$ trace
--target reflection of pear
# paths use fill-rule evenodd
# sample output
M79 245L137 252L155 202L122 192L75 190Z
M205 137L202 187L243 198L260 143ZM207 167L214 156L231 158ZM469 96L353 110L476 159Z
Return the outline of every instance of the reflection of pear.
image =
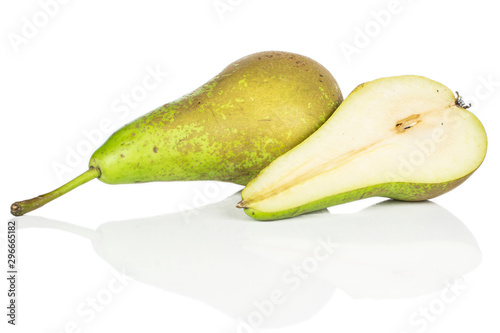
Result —
M281 263L301 261L303 257L300 252L293 255L289 244L298 244L305 242L313 243L318 239L330 238L336 245L335 252L318 270L318 275L354 297L391 298L412 297L438 290L444 286L447 280L461 276L475 268L481 260L481 253L474 238L465 226L453 215L435 203L428 201L413 203L388 200L353 214L311 217L307 214L285 222L266 224L269 228L259 228L258 223L248 229L255 241L246 243L246 249L268 258L274 258L269 253L279 253L276 239L287 241L281 245L281 250L289 253L273 259ZM280 228L285 224L290 224L289 228ZM312 246L303 244L303 247Z
M254 302L268 304L272 290L282 290L284 302L275 306L270 317L266 317L262 327L280 327L300 322L310 318L320 310L331 297L335 289L332 284L317 277L312 276L302 283L299 289L291 290L292 285L283 276L290 270L289 266L273 262L245 250L243 246L247 239L246 230L253 222L243 221L238 211L233 208L240 195L239 193L221 202L190 211L137 220L132 220L104 223L95 231L66 223L27 215L19 218L20 227L49 227L80 234L91 239L96 252L114 267L137 280L173 292L203 301L232 317L247 320L248 315L257 310Z
M462 275L474 268L480 260L480 253L472 235L458 219L433 202L407 203L388 201L368 208L356 214L332 215L325 210L317 213L303 215L287 222L260 223L242 219L238 211L230 208L238 201L239 194L235 194L226 200L189 211L144 219L104 223L95 231L60 222L26 216L19 219L20 226L50 227L78 233L92 239L95 250L113 266L140 281L206 302L234 318L244 318L255 309L254 301L269 300L272 289L284 291L285 301L275 307L273 314L267 317L263 326L283 326L303 321L318 312L332 295L336 286L357 297L403 297L416 296L439 289L445 279ZM289 273L292 266L302 267L304 262L314 260L319 243L333 241L336 246L326 260L318 262L317 269L307 273L307 278L300 280L300 287L293 291Z

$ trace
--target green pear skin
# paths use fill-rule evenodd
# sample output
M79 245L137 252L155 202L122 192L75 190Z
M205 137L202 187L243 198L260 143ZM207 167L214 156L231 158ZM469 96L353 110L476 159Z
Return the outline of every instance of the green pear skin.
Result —
M274 220L287 218L364 198L379 196L405 201L419 201L434 198L451 190L463 183L481 164L485 157L487 148L487 137L481 122L468 110L462 99L440 83L420 76L405 75L380 79L365 83L356 88L322 127L300 144L274 161L246 186L242 193L242 201L236 206L244 209L246 214L258 220Z
M120 184L162 181L216 180L245 185L272 161L304 140L322 125L332 114L343 100L338 84L326 68L310 58L293 53L274 51L268 51L249 55L234 62L197 90L150 112L117 130L92 156L89 163L89 170L62 187L44 195L28 200L14 203L11 207L11 214L19 216L39 207L95 177L107 184Z
M285 219L320 210L330 207L363 199L373 197L384 197L402 201L422 201L431 199L452 190L464 182L472 173L455 180L439 184L407 183L389 183L379 184L343 193L337 194L313 201L304 205L276 212L259 211L258 209L248 208L242 207L243 204L239 204L237 208L245 208L244 210L247 215L257 220L264 221L269 221Z

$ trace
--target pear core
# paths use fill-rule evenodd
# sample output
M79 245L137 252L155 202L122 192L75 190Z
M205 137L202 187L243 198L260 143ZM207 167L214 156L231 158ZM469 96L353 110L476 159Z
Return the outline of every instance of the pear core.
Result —
M248 184L242 193L242 200L237 207L245 208L245 212L256 219L272 219L289 217L339 204L372 196L381 196L410 201L425 200L446 192L457 186L479 167L485 157L487 142L483 126L473 114L466 110L462 100L441 84L423 77L415 76L399 76L372 81L359 86L350 94L333 115L321 128L299 145L273 162Z

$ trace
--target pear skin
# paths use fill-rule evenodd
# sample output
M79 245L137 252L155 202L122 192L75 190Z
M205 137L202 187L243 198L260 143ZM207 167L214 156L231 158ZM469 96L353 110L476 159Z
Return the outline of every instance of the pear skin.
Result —
M304 140L322 125L336 109L343 99L338 84L326 68L308 57L286 52L271 51L252 54L234 62L200 88L133 121L116 131L91 157L88 170L67 184L51 192L29 200L14 203L11 207L11 214L19 216L37 208L90 180L96 178L108 184L120 184L162 181L216 180L245 185L272 161Z
M360 85L348 96L335 113L322 127L303 142L274 161L246 186L242 193L242 201L236 206L244 209L246 214L258 220L271 220L287 218L336 205L370 197L378 196L407 201L419 201L434 198L453 189L465 181L480 165L484 159L487 147L486 133L480 121L467 109L460 97L441 84L423 77L408 75L380 79Z
M100 181L112 184L157 181L188 180L219 180L245 185L273 160L289 150L309 136L325 122L341 102L341 93L335 80L322 65L302 56L283 52L264 52L245 57L229 65L222 72L196 91L161 107L121 128L91 156L90 166L101 169Z

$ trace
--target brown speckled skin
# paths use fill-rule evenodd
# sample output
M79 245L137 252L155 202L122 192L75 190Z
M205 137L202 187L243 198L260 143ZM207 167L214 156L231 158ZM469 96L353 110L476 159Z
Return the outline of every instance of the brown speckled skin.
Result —
M92 156L90 165L101 170L100 180L112 184L157 181L192 180L218 180L246 184L271 162L304 140L326 121L342 101L342 95L335 79L322 65L304 56L285 52L262 52L245 57L229 65L218 75L197 90L157 109L124 126L112 135Z

